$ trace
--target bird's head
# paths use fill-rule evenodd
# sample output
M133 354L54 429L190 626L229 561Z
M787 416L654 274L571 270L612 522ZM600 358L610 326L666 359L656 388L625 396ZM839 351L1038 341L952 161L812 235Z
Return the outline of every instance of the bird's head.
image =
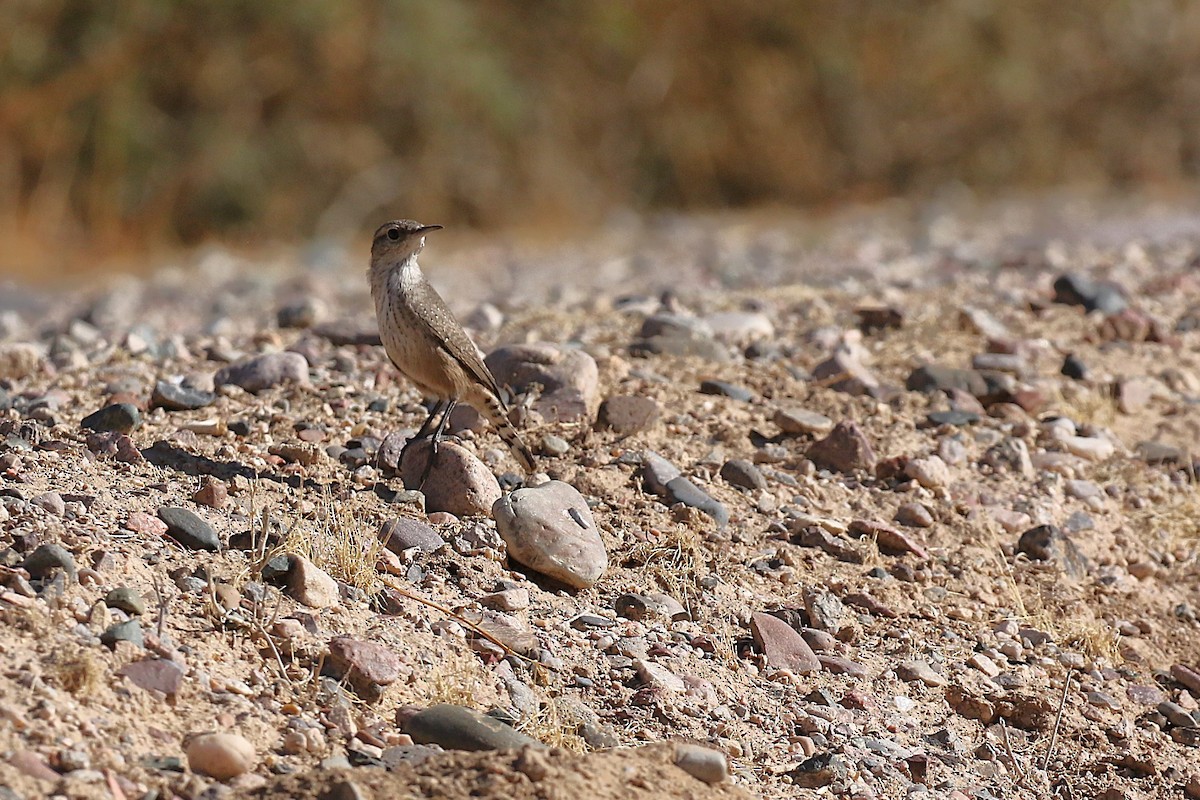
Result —
M420 253L424 246L426 232L442 229L441 225L424 225L413 220L402 219L386 222L376 230L372 244L372 263L397 263L406 261Z

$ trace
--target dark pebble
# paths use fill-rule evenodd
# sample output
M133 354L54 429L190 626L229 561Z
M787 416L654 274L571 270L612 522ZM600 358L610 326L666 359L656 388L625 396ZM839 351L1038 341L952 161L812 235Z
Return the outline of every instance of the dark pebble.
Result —
M405 726L405 730L417 744L437 744L446 749L474 751L495 750L513 750L528 746L544 749L544 744L491 717L468 708L446 704L438 704L419 712L411 717Z
M928 421L935 425L948 425L957 427L961 427L977 423L981 419L980 415L974 412L964 411L954 409L950 410L941 410L928 413Z
M721 477L733 486L753 490L766 489L767 482L761 471L752 463L743 459L732 459L724 463L720 471Z
M1062 375L1075 380L1084 380L1087 376L1087 368L1084 362L1074 354L1070 354L1065 358L1060 371Z
M1119 313L1128 307L1128 302L1121 288L1114 283L1097 281L1083 275L1065 274L1056 279L1054 286L1055 296L1053 300L1057 303L1082 306L1088 311L1100 310L1107 314Z
M186 387L165 381L158 381L153 391L151 401L152 407L160 407L170 411L193 410L203 408L215 401L215 394L202 390Z
M75 561L71 553L59 545L47 543L40 545L23 561L22 566L29 573L32 578L39 579L48 577L58 570L65 571L74 582L77 576L77 569Z
M183 508L163 506L158 509L158 516L168 527L168 534L182 545L190 549L198 549L214 551L220 550L220 540L211 525L193 512Z
M650 429L660 417L660 407L657 401L649 397L633 396L614 396L606 399L599 408L598 423L601 427L609 429L620 435L628 435Z
M704 380L700 385L701 394L724 396L743 402L753 401L754 395L750 390L741 386L723 381L715 380Z
M127 434L137 427L141 420L139 411L135 406L129 403L116 403L107 406L83 418L81 423L84 428L101 433L113 432Z
M111 648L115 648L117 641L127 641L144 648L144 640L142 628L138 620L135 619L113 625L104 631L100 636L101 643Z

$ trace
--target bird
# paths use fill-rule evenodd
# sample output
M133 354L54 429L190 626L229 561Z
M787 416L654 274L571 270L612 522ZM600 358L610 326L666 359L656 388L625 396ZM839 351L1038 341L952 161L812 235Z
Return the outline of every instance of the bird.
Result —
M426 396L434 401L427 418L407 445L431 435L431 454L421 479L423 485L436 458L438 447L451 413L459 402L466 402L487 418L527 474L535 470L534 456L507 417L508 409L495 379L478 350L418 265L417 256L424 250L426 233L442 229L442 225L425 225L407 218L386 222L377 229L372 242L369 278L382 345L392 364Z

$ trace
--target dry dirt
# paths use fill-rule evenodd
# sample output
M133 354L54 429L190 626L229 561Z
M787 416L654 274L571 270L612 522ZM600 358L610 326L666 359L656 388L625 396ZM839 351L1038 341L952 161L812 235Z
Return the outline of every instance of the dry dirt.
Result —
M10 286L0 297L0 347L35 343L32 367L1 361L0 418L0 680L0 797L346 797L348 779L364 797L806 797L1200 797L1200 732L1177 714L1196 711L1200 687L1180 684L1178 664L1200 671L1200 535L1190 450L1200 426L1200 225L1189 208L1048 198L976 206L955 199L942 206L861 210L814 223L784 216L656 218L557 247L429 245L422 264L486 350L506 342L572 343L598 363L598 398L632 394L658 401L660 420L631 435L526 415L525 434L547 475L571 483L590 500L609 554L609 569L594 588L568 591L510 564L496 548L467 546L490 522L434 515L430 521L451 546L394 560L390 598L374 568L380 523L398 516L429 518L375 462L348 464L326 452L418 425L421 400L371 344L335 344L315 330L278 327L277 309L314 297L323 320L370 326L364 246L310 263L299 255L263 265L215 250L149 278L56 292ZM500 712L522 731L553 746L534 781L514 753L448 754L386 772L379 755L408 742L396 713L445 702ZM147 408L155 381L188 376L199 385L230 360L293 347L309 360L309 381L251 393L228 386L194 412ZM952 408L948 394L904 389L923 363L965 368L987 352L1019 355L1023 369L971 424L930 424L928 413ZM797 673L765 663L748 625L752 613L775 610L797 627L818 626L813 604L839 608L826 654L862 666L863 674ZM646 316L666 310L686 317L747 310L772 328L714 334L730 360L631 352ZM876 469L822 470L806 457L817 435L782 435L774 413L795 406L859 425L880 461ZM405 675L370 702L323 676L330 637L344 633L399 654ZM344 584L337 606L309 609L261 577L262 555L302 551ZM529 590L530 605L510 614L537 642L533 664L478 637L466 621L501 584ZM191 736L216 729L238 732L255 745L256 768L226 784L188 771L184 749ZM644 490L638 465L645 450L657 451L729 510L729 526ZM143 405L133 464L92 450L79 421L116 398ZM729 781L710 787L671 765L663 749L628 749L675 738L710 744L728 755ZM185 549L136 515L182 505L209 521L227 547L218 553ZM1069 273L1120 285L1132 310L1117 318L1055 301L1054 280ZM97 638L127 613L96 604L119 586L143 596L146 648ZM150 656L172 659L187 671L176 695L143 690L117 671ZM840 346L882 384L875 398L813 373ZM618 617L613 602L627 593L664 592L685 607L678 619ZM41 543L59 543L75 557L77 579L39 580L21 565ZM1067 531L1047 560L1016 551L1021 533L1043 523ZM460 439L502 478L515 466L487 429ZM729 458L756 462L766 488L739 489L720 475ZM865 523L885 523L916 546L899 554L873 533L854 538ZM647 685L632 665L640 658L686 680ZM949 463L944 473L914 481L912 461L938 454ZM749 389L749 401L698 391L711 378ZM900 311L892 327L863 326L862 308ZM995 448L1025 447L1030 471L1006 467ZM229 496L218 508L192 500L198 489L219 485ZM963 311L983 310L1004 329L989 335ZM899 508L923 508L926 527L896 522ZM1084 380L1060 374L1068 353L1088 367ZM1144 457L1148 440L1175 449L1167 463ZM563 455L548 455L547 434L570 443ZM584 754L604 739L622 749ZM1066 419L1084 443L1062 437ZM486 300L501 314L472 313Z

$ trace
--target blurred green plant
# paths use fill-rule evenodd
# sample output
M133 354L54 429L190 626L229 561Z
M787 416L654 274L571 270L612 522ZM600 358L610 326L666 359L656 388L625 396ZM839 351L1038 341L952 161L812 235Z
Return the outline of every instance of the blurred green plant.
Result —
M0 233L57 244L86 234L90 249L198 240L210 235L283 238L369 226L383 210L482 226L527 221L590 221L618 207L816 204L920 191L955 180L985 189L1095 179L1114 184L1195 177L1200 113L1200 4L1176 0L1096 0L1085 5L1036 0L969 0L796 2L792 0L439 0L255 0L6 0L0 4Z

